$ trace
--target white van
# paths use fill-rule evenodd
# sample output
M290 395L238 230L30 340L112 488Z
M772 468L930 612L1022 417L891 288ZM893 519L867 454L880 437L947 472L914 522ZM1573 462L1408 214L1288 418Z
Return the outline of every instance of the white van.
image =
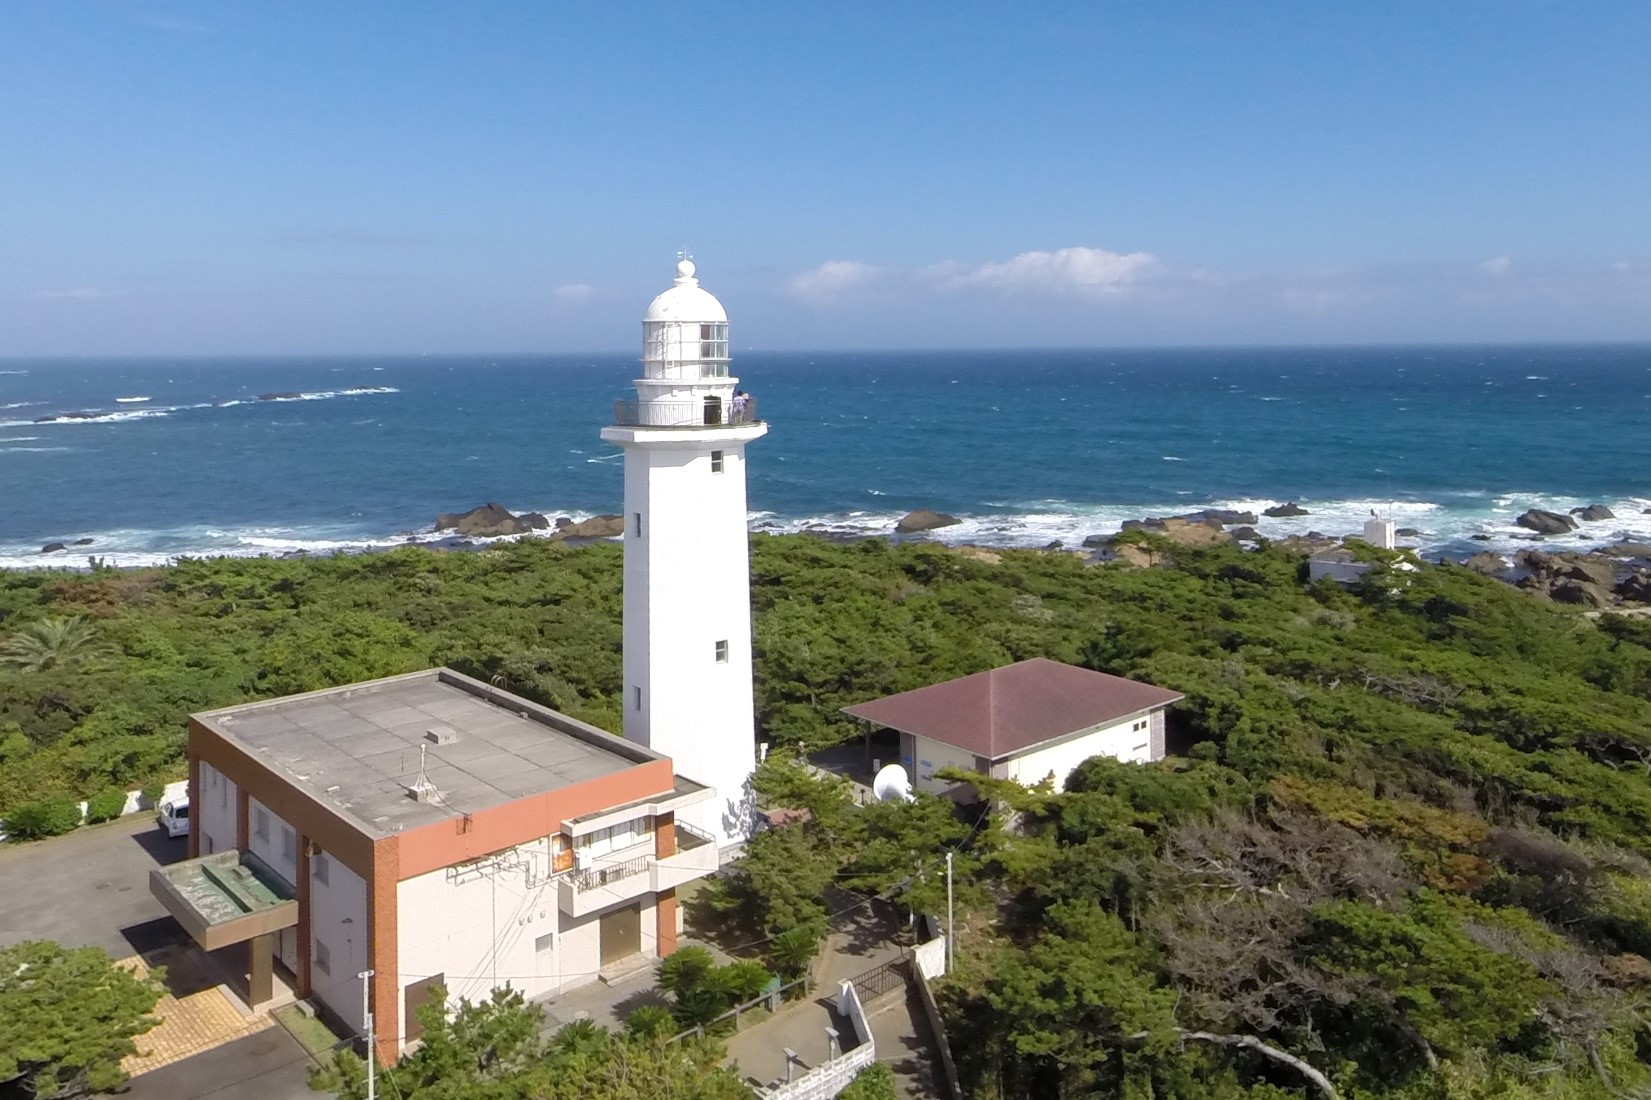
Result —
M187 836L189 832L189 822L190 804L187 796L176 799L162 802L157 811L157 823L167 836L173 838Z

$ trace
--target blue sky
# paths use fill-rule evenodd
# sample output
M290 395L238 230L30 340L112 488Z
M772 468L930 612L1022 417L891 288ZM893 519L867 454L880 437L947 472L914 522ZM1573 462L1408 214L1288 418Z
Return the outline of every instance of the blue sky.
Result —
M9 0L0 9L0 354L87 354L621 350L637 344L639 315L685 246L733 315L735 347L815 348L1651 339L1651 5L1639 0L975 3L679 3Z

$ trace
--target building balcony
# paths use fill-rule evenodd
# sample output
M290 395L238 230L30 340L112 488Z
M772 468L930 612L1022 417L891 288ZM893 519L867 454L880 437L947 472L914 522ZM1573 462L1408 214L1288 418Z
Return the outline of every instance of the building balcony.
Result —
M673 428L687 429L710 428L760 423L755 399L748 397L727 403L716 397L708 397L701 401L616 401L614 408L614 425L620 427Z
M679 822L675 826L678 851L663 857L653 854L653 841L595 859L560 877L558 884L558 907L570 917L581 917L647 894L672 889L715 872L719 861L717 846L713 838Z

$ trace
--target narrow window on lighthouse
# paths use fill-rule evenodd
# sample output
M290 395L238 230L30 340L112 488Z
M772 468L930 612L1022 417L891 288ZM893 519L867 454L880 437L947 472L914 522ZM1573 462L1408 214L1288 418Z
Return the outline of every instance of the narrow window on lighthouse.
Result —
M634 527L634 536L639 538L643 535L642 512L633 513Z
M724 470L724 452L720 450L715 450L711 452L711 469L713 473L722 473Z
M715 656L716 663L727 663L729 656L729 644L727 640L717 640L714 648Z
M639 712L642 708L642 690L640 686L635 686L633 689L633 708Z

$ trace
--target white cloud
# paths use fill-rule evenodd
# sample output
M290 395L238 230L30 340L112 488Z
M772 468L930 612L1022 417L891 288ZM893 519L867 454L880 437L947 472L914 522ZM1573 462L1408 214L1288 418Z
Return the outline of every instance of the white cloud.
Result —
M928 270L927 274L944 288L951 289L977 287L1040 293L1071 294L1119 293L1157 263L1156 257L1143 251L1124 254L1089 247L1070 247L1052 251L1027 251L1003 262L984 264L972 267L955 263L942 264Z
M883 273L875 266L851 260L831 260L795 276L788 281L787 289L795 297L808 301L826 301L876 280Z
M1500 256L1488 260L1478 265L1478 270L1488 275L1499 277L1506 276L1511 272L1513 265L1511 258L1504 256Z
M90 287L79 287L61 290L50 290L38 292L37 298L52 300L97 300L123 296L124 291L108 290Z
M560 301L571 304L578 304L589 300L595 292L595 287L585 283L569 283L556 286L551 293Z

